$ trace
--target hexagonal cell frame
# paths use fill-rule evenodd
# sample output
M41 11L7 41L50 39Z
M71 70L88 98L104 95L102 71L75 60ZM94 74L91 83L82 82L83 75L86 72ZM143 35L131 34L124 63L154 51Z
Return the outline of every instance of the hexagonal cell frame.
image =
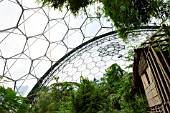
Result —
M1 18L0 27L0 31L2 30L3 32L3 30L12 28L16 27L18 22L19 22L20 17L22 14L22 10L19 4L16 4L16 3L9 0L10 1L6 0L4 0L0 2L0 12Z

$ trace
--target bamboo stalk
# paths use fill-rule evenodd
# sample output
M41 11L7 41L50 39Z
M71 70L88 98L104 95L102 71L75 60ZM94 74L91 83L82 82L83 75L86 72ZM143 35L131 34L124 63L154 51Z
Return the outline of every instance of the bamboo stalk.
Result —
M162 63L161 65L160 61L157 56L153 48L151 46L151 51L152 51L154 56L156 59L158 66L158 68L156 65L157 70L160 71L158 70L159 68L161 72L160 73L158 72L159 73L158 76L161 82L161 84L165 93L165 98L168 99L163 102L163 103L165 107L166 110L170 109L166 106L165 105L167 101L168 101L170 97L169 98L169 93L167 91L170 91L168 85L168 81L167 83L166 79L163 78L165 77L161 77L160 74L162 71L163 73L161 74L166 76L165 73L166 73L164 69L163 68ZM165 85L168 87L168 90L165 88ZM163 79L165 82L165 83L164 85ZM155 62L155 64L156 64L156 63ZM167 74L167 76L168 76L168 75ZM163 96L164 96L164 95L163 94Z
M163 29L163 26L162 26L154 33L145 41L140 45L142 45L152 38L154 37L152 36L154 36L158 33Z
M156 59L156 60L159 65L158 65L162 71L164 73L162 74L166 76L163 76L168 79L168 82L165 78L165 81L168 87L169 92L170 90L170 86L168 86L170 80L168 76L163 67L163 66L160 61L157 55L156 54L156 53L152 47L151 48L151 49ZM168 99L169 101L169 97L168 95Z
M152 56L152 53L149 51L150 56L147 58L149 58L151 63L149 64L151 65L154 72L153 76L154 75L155 76L157 83L159 87L160 92L161 91L160 95L161 94L162 97L163 95L163 101L166 101L165 98L162 88L162 84L159 83L162 81L158 81L161 79L157 76L159 73L159 72L156 66L154 65L156 65Z
M147 55L148 57L145 58L147 58L147 62L151 70L152 74L154 78L153 80L155 83L156 85L157 83L156 88L159 93L161 102L162 103L163 103L164 97L162 97L161 93L162 95L162 93L160 85L158 80L156 76L155 77L156 73L154 67L152 64L151 58L149 57L149 53L148 51L147 53L144 51L145 56Z

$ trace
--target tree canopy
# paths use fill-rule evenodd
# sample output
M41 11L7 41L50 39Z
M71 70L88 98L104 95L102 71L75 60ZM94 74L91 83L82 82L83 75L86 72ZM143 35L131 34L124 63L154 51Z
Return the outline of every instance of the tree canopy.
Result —
M10 88L5 88L2 86L0 86L0 109L1 113L24 113L28 110L29 106L29 104L26 104L25 98L20 96L17 96L17 93Z
M133 27L137 27L141 25L145 25L149 23L150 22L152 17L154 17L158 19L162 19L163 22L168 16L169 18L169 0L166 1L166 2L162 0L125 0L111 0L113 1L107 0L102 0L102 2L104 5L104 10L106 14L107 15L112 19L114 23L117 28Z
M26 103L26 101L27 99L21 96L18 96L16 92L10 88L5 88L1 83L2 82L3 82L2 78L4 78L0 75L0 112L3 113L26 113L29 108L29 104Z
M146 26L150 24L153 19L159 20L162 24L163 23L170 17L170 2L169 0L163 1L165 0L102 0L103 5L105 14L110 17L110 19L114 22L114 26L119 30L119 34L121 37L122 38L127 38L127 33L129 30L129 28L137 29L141 27L139 26Z
M106 71L102 78L98 80L95 79L90 81L89 79L81 76L79 83L73 82L60 82L59 83L57 79L56 82L49 86L44 87L44 91L43 89L36 98L36 103L31 108L29 104L26 104L23 97L19 96L10 88L5 88L2 86L0 86L0 110L2 113L6 113L10 112L15 113L142 113L147 111L148 109L147 101L144 94L135 91L132 86L131 81L132 73L125 72L118 64L112 64Z
M37 98L37 102L32 108L30 112L33 113L66 113L140 113L145 112L149 109L148 108L147 102L144 95L134 91L131 84L131 80L132 74L125 71L118 65L117 64L113 64L113 65L109 67L103 77L99 80L95 79L91 81L87 78L81 77L80 79L80 83L64 82L57 82L53 84L47 88L48 90L41 92L40 93L39 97Z
M61 12L63 8L67 8L68 9L75 15L82 9L87 7L89 5L93 3L94 3L95 0L38 0L39 3L40 1L43 5L47 5L56 9L60 9Z
M68 8L75 16L81 9L85 9L88 6L96 2L101 2L103 5L103 12L114 22L114 26L118 29L119 29L120 34L125 35L127 34L125 34L129 27L133 27L136 29L142 25L146 25L150 24L150 23L153 18L158 19L162 22L165 22L170 16L170 1L168 0L99 0L74 0L37 0L41 3L43 3L43 5L47 5L51 7L57 8L61 10L61 12L64 7ZM100 13L99 11L97 14Z

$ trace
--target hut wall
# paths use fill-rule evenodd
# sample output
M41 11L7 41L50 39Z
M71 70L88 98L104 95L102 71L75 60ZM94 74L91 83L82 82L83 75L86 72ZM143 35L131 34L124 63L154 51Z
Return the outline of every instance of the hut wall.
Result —
M134 87L136 87L140 86L139 82L138 82L141 77L141 79L145 92L148 102L150 108L152 113L170 113L170 34L169 30L170 29L165 26L163 26L151 36L143 43L142 44L141 48L135 49L134 63L133 72L133 78L134 84L133 82Z
M141 77L143 84L147 99L149 106L150 107L151 107L161 104L161 101L160 96L157 90L154 80L153 76L151 72L150 68L149 66Z

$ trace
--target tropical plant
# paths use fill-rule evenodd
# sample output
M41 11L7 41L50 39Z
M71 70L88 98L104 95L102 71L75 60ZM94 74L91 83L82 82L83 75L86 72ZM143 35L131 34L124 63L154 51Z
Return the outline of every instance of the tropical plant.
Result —
M26 113L27 109L29 108L29 104L26 103L26 99L24 97L18 96L17 97L17 93L10 88L5 88L2 86L0 86L0 109L1 113Z
M55 83L50 86L48 91L44 92L46 91L41 92L36 104L33 107L31 113L35 112L36 113L42 113L40 112L49 113L102 113L142 113L147 111L148 109L147 101L146 100L144 94L139 93L134 90L131 84L131 82L132 74L125 71L118 65L116 64L112 64L106 71L106 72L103 77L99 80L93 79L95 80L91 81L87 78L81 77L80 79L80 83L64 82L59 82Z
M43 113L41 112L46 113L70 113L71 109L72 111L71 102L71 95L76 88L78 84L73 82L57 82L55 83L50 86L46 88L48 90L41 92L40 91L39 97L37 99L37 103L32 107L31 112L32 113Z

